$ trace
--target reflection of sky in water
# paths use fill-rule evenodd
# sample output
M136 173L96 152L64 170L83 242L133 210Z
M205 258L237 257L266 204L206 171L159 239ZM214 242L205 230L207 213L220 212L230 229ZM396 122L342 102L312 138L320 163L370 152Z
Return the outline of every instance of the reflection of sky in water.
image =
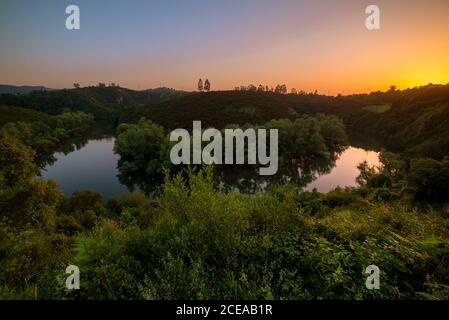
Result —
M113 152L114 138L107 138L105 139L91 140L83 147L66 155L62 153L55 153L56 160L54 164L46 167L42 174L45 179L53 179L57 180L58 184L64 191L66 195L71 195L76 189L92 189L102 193L106 199L113 197L128 190L126 186L120 183L117 177L118 172L117 165L119 156ZM344 187L357 185L355 179L359 173L357 165L365 160L371 165L379 165L378 153L357 148L349 147L340 156L336 162L336 166L332 168L330 173L320 176L304 189L311 190L314 188L321 192L326 192L331 190L338 186Z
M98 140L91 140L83 147L66 155L59 153L55 153L56 161L52 166L47 166L42 174L45 179L53 179L57 180L58 184L64 191L66 195L71 195L76 189L92 189L103 193L105 198L113 197L128 190L125 186L120 184L117 177L118 172L117 167L117 163L119 156L113 152L114 138L107 138Z
M340 156L336 162L336 166L332 168L331 173L320 176L306 187L305 190L310 191L315 188L320 192L327 192L334 189L338 186L343 187L347 187L356 186L355 178L359 175L359 171L357 168L358 164L366 160L371 165L379 165L379 153L372 151L368 151L359 148L349 147Z

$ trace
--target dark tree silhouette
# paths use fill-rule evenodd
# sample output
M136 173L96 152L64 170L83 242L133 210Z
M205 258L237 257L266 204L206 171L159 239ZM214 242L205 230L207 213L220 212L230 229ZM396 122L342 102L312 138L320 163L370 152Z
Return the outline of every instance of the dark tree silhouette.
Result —
M208 79L206 79L204 85L204 90L208 92L209 90L210 92L210 87L211 87L210 83Z

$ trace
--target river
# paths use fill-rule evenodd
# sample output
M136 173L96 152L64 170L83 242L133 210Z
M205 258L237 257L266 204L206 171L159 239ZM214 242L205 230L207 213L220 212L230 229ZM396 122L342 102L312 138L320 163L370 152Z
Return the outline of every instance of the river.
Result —
M136 187L129 183L129 179L123 178L117 168L119 156L113 152L114 138L110 138L92 139L74 151L67 153L58 152L54 154L55 161L44 168L41 173L45 179L55 179L58 183L59 187L63 189L65 194L69 196L78 189L92 189L102 193L106 199L116 196L123 192L134 191ZM320 192L327 192L337 187L349 187L356 186L356 179L358 172L357 165L365 160L371 165L379 165L379 153L354 147L347 147L326 170L318 170L313 173L313 178L305 185L304 189L309 191L315 188Z

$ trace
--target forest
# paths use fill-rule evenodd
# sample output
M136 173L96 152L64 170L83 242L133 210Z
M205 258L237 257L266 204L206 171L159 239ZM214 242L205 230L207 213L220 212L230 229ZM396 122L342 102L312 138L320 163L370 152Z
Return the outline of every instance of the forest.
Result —
M0 95L0 299L307 299L449 299L449 85L429 85L416 88L347 96L327 96L314 93L290 93L247 91L178 92L170 90L136 91L118 87L92 87ZM191 128L192 120L201 120L206 128L278 128L280 162L284 169L293 163L315 163L323 160L334 161L350 142L380 151L380 166L359 163L358 187L337 188L326 193L305 190L297 179L285 180L282 170L264 192L239 193L223 187L216 180L228 170L227 166L173 166L168 157L170 148L169 131L175 128ZM146 194L144 189L107 199L96 190L80 190L66 196L55 181L42 178L40 172L56 150L106 123L115 129L114 151L121 157L117 165L123 176L134 175L158 182L154 194ZM67 290L65 269L71 263L81 269L81 290ZM380 290L367 290L365 267L376 264L381 270Z

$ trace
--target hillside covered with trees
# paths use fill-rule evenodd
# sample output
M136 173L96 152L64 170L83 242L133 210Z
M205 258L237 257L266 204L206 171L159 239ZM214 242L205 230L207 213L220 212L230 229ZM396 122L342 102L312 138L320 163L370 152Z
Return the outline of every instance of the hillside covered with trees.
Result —
M158 102L183 93L172 89L164 88L137 91L119 87L115 85L107 86L101 83L97 86L93 86L80 88L46 91L35 91L25 94L0 94L0 105L14 106L27 108L51 114L59 114L68 111L80 111L93 114L97 120L105 120L112 121L117 117L119 112L126 106L136 106L151 102Z
M136 122L143 117L170 129L191 127L192 121L200 119L204 125L221 129L230 124L244 125L248 123L263 124L274 119L293 119L301 115L319 113L335 115L343 120L351 137L365 137L377 141L376 146L390 149L408 156L423 155L442 159L449 146L447 138L449 130L448 121L449 85L429 85L423 87L397 91L393 86L389 91L345 96L328 96L311 93L284 94L268 91L240 90L236 91L182 92L166 88L138 91L131 90L115 86L101 86L49 91L35 91L28 94L0 94L0 105L4 106L0 111L3 112L2 123L16 114L12 108L8 113L6 107L19 107L54 115L69 111L80 111L93 114L97 120L115 123L126 122ZM36 119L36 114L28 116Z
M392 90L362 95L339 96L299 93L287 94L253 90L217 92L135 91L115 86L0 95L0 180L0 298L51 299L449 299L449 285L449 85L429 86L407 90ZM326 159L334 162L339 150L347 146L349 140L361 137L372 139L381 152L379 167L359 164L358 187L338 188L327 193L306 190L295 180L277 180L263 192L239 193L223 188L217 181L221 168L202 165L191 167L176 167L167 162L168 132L175 128L191 128L193 120L202 120L204 128L278 128L281 160L287 162ZM158 175L162 181L151 195L138 191L107 199L96 190L79 190L66 197L53 180L46 180L38 175L44 156L72 139L83 135L103 122L108 122L116 131L115 150L121 157L118 166L124 176L135 173L147 180ZM82 271L82 290L69 291L64 288L67 264L76 264ZM373 263L381 268L381 286L379 290L366 290L364 269Z

